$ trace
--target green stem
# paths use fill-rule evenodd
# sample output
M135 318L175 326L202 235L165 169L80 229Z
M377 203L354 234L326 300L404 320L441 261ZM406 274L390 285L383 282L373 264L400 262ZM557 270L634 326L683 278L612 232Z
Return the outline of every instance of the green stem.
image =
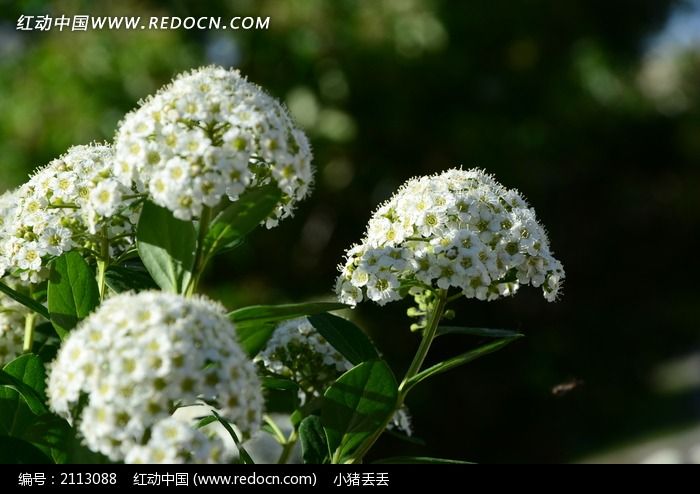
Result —
M264 415L263 420L270 428L272 430L273 436L280 445L283 445L288 441L284 434L274 420L268 415Z
M25 330L23 350L25 352L31 352L33 343L35 326L36 320L36 313L32 312L28 312L25 317Z
M298 438L297 431L293 430L289 437L283 446L283 448L279 458L278 459L277 464L286 464L290 457L296 444Z
M197 289L203 272L206 266L207 259L204 250L204 245L211 221L212 217L212 212L211 208L205 206L202 211L199 224L199 229L196 249L193 267L192 277L186 290L186 295L189 296L193 295Z
M407 389L408 382L420 371L434 339L436 335L439 323L444 313L447 302L447 292L440 289L437 293L437 299L433 308L429 322L423 333L422 340L414 358L399 387L399 407L402 405L408 390Z
M432 308L429 321L427 326L424 330L420 345L399 387L399 391L395 411L399 410L403 405L405 399L410 389L410 382L412 378L420 372L437 332L440 321L445 311L447 303L447 291L443 290L436 291L436 300ZM393 414L387 418L383 425L359 447L348 463L360 463L365 455L379 438L393 418Z
M25 316L25 330L23 346L23 352L31 352L34 338L34 332L36 324L36 313L33 311L29 311ZM29 297L32 298L33 296L33 285L29 285Z
M109 240L106 228L104 226L100 243L100 254L97 260L97 278L100 300L104 300L106 281L106 272L109 262Z

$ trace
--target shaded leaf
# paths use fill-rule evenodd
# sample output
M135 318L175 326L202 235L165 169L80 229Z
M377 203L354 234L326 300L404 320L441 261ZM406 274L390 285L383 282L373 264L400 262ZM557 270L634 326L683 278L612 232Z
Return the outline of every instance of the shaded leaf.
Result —
M352 322L334 315L328 314L318 314L309 317L309 321L314 327L331 345L354 365L373 359L379 358L378 353L371 341L363 331Z
M11 389L20 395L34 414L39 415L50 412L45 404L46 399L45 388L46 375L44 366L40 359L35 355L31 354L24 354L10 362L0 371L0 386Z
M142 263L131 262L120 266L110 266L107 271L105 276L107 286L116 293L121 293L129 291L134 291L138 292L146 290L157 289L158 286Z
M74 431L70 426L67 421L53 414L45 414L38 418L25 432L22 438L32 443L41 449L45 454L50 455L54 462L61 464L67 463L70 457L71 447L74 441Z
M515 331L501 329L479 328L469 327L447 326L439 326L437 330L436 336L451 334L455 334L477 336L489 338L512 338L521 337L525 335Z
M299 402L299 386L294 382L290 380L273 377L262 377L262 385L265 390L265 410L269 413L280 413L291 414L298 408Z
M321 418L315 415L312 415L305 418L301 423L299 427L299 432L302 448L302 459L305 464L320 464L327 463L329 458L329 452L325 434L322 424Z
M272 335L278 322L327 311L348 308L343 304L332 302L313 302L307 303L276 305L261 305L245 307L231 312L227 317L235 323L239 342L244 350L250 357L254 357L266 344Z
M191 281L196 247L196 233L193 223L176 219L169 210L156 205L150 202L145 202L137 230L137 241L138 251L144 265L154 280L162 290L174 293L182 293Z
M236 201L230 203L212 222L204 241L204 249L205 259L209 258L222 250L238 244L253 230L272 214L281 199L281 192L275 183L271 183L248 190L241 194Z
M348 308L347 305L335 302L312 302L308 303L287 304L279 305L261 305L245 307L231 312L228 316L234 323L241 324L252 322L260 323L277 322L301 317Z
M45 385L46 376L44 366L36 355L25 354L8 363L0 372L0 434L17 437L21 437L37 421L37 415L43 415L50 412L46 406Z
M55 463L49 457L36 446L20 438L9 436L0 436L0 443L2 446L0 449L0 464L50 464Z
M382 359L364 362L342 375L325 393L322 407L321 418L329 449L334 463L340 463L352 457L353 453L369 438L380 433L393 415L397 404L398 392L396 381L388 365Z
M51 322L46 322L36 326L35 331L33 349L33 353L37 355L45 364L54 360L61 345L61 341L56 332Z

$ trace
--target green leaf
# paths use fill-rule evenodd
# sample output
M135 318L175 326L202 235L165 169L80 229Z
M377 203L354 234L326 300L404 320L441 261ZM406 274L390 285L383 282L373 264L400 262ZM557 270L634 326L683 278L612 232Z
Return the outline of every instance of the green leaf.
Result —
M279 413L290 414L299 407L299 386L291 380L274 377L264 377L261 379L263 388L266 390L265 395L265 410L269 413Z
M33 353L37 355L45 364L54 360L61 345L61 341L56 332L51 322L46 322L36 326L34 336Z
M25 295L20 293L1 282L0 283L0 292L2 292L14 300L26 307L36 312L47 319L50 318L48 310L43 305L31 298Z
M262 387L266 389L284 391L298 391L299 386L292 380L273 377L263 377L261 380Z
M80 254L75 251L71 251L57 258L52 263L48 286L48 305L51 321L61 339L95 308L100 302L99 292L94 273Z
M157 289L157 285L142 263L131 262L120 266L110 266L106 273L106 283L109 288L116 293L121 293L129 291L136 291L138 292L146 290Z
M281 192L277 185L271 183L243 192L235 202L231 202L212 222L204 241L204 255L206 260L222 250L238 244L254 229L273 213L281 199Z
M34 414L39 415L50 412L46 406L45 385L46 375L44 365L36 355L30 354L24 354L10 362L0 371L0 386L12 390L20 395ZM0 393L4 392L5 396L0 394L0 399L8 397L6 390L0 390Z
M305 418L301 423L299 427L299 432L302 448L302 457L304 464L323 464L328 462L329 456L328 446L320 417L312 415Z
M2 444L2 448L0 448L0 464L50 464L55 463L49 457L36 446L20 438L8 436L0 436L0 444Z
M195 428L199 429L218 421L217 417L213 416L210 416L204 417L199 420L195 426Z
M158 206L150 202L145 202L137 230L137 239L138 251L144 265L158 286L165 291L176 293L182 293L191 281L196 247L196 233L193 223L176 219L169 210Z
M74 437L75 432L65 420L53 414L45 414L38 418L23 434L22 438L30 442L41 449L45 453L51 456L55 462L60 464L67 463L69 460L71 449L71 445L76 441Z
M255 463L243 446L241 441L229 422L223 418L215 411L211 410L212 414L220 424L221 424L231 437L239 451L240 458L244 464L253 464Z
M44 366L36 355L25 354L8 363L0 372L0 434L17 437L21 437L37 421L37 415L50 413L46 405L45 386L46 376Z
M334 463L341 463L350 458L361 445L372 436L380 433L393 415L397 405L398 393L397 385L392 371L383 360L372 360L359 365L342 375L325 393L322 407L321 418L329 449Z
M309 321L316 329L331 345L354 365L370 360L379 358L378 353L373 344L362 330L350 321L330 314L318 314L309 317Z
M236 330L240 346L249 357L253 358L263 349L274 332L276 326L272 323L263 324L257 325L250 324L244 325L237 325Z
M332 302L314 302L308 303L277 305L262 305L245 307L232 312L227 316L235 323L240 345L251 358L257 355L272 335L278 322L286 320L333 310L346 309L348 305Z
M235 323L240 325L251 322L260 323L276 322L327 312L348 308L349 306L340 303L332 302L313 302L309 303L286 304L280 305L265 305L251 306L239 309L229 313L228 317Z
M437 330L436 336L451 334L455 334L475 336L490 338L515 338L525 336L521 333L510 330L483 328L465 327L449 326L439 326Z
M506 346L512 342L520 338L520 336L516 337L508 338L498 340L434 365L420 372L407 382L405 387L406 391L410 389L417 384L424 380L470 362L485 355L492 353Z
M475 463L458 460L427 457L426 457L398 456L374 461L373 464L473 464Z

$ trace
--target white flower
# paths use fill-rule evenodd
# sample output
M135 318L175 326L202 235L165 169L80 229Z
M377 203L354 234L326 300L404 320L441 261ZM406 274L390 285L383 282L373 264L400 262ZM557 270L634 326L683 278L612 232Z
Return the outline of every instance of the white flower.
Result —
M49 404L53 410L76 425L88 446L115 461L136 461L132 454L143 455L168 448L160 435L176 408L193 405L206 405L247 433L257 431L261 420L263 399L253 363L247 358L236 341L234 328L220 305L203 298L186 299L181 296L159 292L144 292L137 294L122 294L109 299L69 334L52 365L48 381ZM163 460L218 461L218 457L182 456L176 450ZM186 435L182 436L186 445L200 436ZM218 446L206 452L221 452Z
M411 415L407 407L405 405L398 409L395 413L391 421L388 425L387 429L403 432L406 436L411 437L413 434L412 420Z
M220 463L227 462L229 458L222 440L215 436L209 436L199 430L194 429L191 424L173 417L169 417L158 422L152 429L150 438L146 444L135 446L128 451L125 458L125 463L132 464L171 464L194 463Z
M297 129L285 108L256 85L249 82L236 71L210 66L181 75L124 118L117 133L115 174L125 185L135 178L139 190L148 190L154 202L171 210L176 217L186 220L199 216L204 206L214 207L226 197L234 202L246 189L274 181L282 192L282 198L276 210L266 223L270 227L292 214L295 203L306 196L313 179L310 145L304 133Z
M565 276L561 263L553 257L545 230L537 221L534 211L516 191L505 188L481 170L452 169L438 175L415 178L407 181L391 199L379 207L369 222L365 238L348 251L336 286L340 300L353 305L366 297L382 305L401 298L400 286L415 287L414 294L437 289L462 291L465 297L489 300L514 294L520 285L529 284L542 287L546 300L555 300Z
M266 372L292 380L300 386L300 398L306 399L307 395L314 396L320 396L331 383L335 381L340 374L352 368L352 364L348 361L336 350L326 340L312 325L307 318L299 318L284 322L278 325L264 349L256 356L255 360Z
M12 254L12 242L10 242L10 227L14 226L12 220L17 204L17 190L12 191L8 191L0 195L0 279L11 267L10 258Z
M51 257L60 255L69 250L78 249L88 256L99 248L102 237L106 236L112 253L119 254L133 245L138 206L133 206L134 200L125 201L122 197L133 192L129 185L124 185L113 178L114 156L111 147L103 145L73 146L62 156L40 169L23 185L11 194L12 205L0 206L2 221L0 225L0 276L8 271L20 278L36 284L47 276L46 264Z
M0 368L14 359L23 353L23 347L25 316L29 313L28 309L1 293L0 294ZM16 284L12 284L13 288L17 288Z
M122 197L122 193L119 182L115 180L103 180L91 191L90 202L95 211L102 216L109 217L113 215L121 204Z

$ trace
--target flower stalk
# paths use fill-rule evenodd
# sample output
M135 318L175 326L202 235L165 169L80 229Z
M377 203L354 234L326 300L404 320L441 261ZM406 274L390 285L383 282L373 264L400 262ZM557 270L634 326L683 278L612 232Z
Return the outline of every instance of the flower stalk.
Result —
M407 395L411 388L410 382L420 371L430 350L432 343L436 336L440 321L444 314L447 303L447 291L443 290L436 290L436 298L432 306L428 323L425 329L418 349L399 387L399 392L396 404L394 409L394 413L400 409L403 405ZM365 455L373 446L382 434L391 421L393 414L392 412L381 427L360 446L352 457L347 463L354 464L361 463Z

